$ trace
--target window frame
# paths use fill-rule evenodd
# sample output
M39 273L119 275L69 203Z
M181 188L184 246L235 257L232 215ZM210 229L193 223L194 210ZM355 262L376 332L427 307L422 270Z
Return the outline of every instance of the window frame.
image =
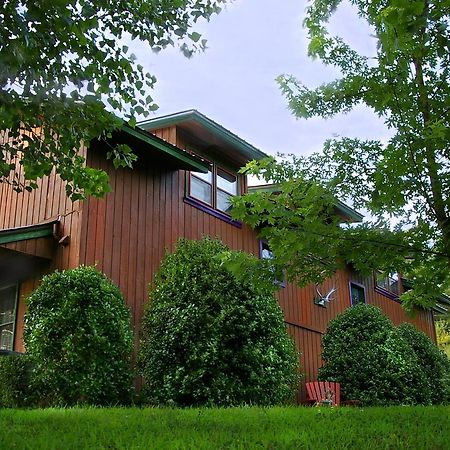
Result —
M367 301L366 288L364 285L354 281L349 281L349 290L350 302L350 306L352 307L361 303L362 302L354 303L353 301L352 290L352 286L354 286L357 288L362 289L364 298L363 304L367 304Z
M259 239L259 258L262 259L272 259L263 257L263 253L264 247L265 245L267 247L267 251L273 253L270 249L270 247L267 240L265 239ZM273 279L274 284L275 284L283 288L287 287L286 286L286 278L284 275L283 280L276 279L274 275L274 281ZM283 273L285 276L285 272L283 269Z
M8 325L12 325L12 344L10 349L4 349L0 348L0 350L13 351L15 347L16 333L17 317L18 309L19 287L19 283L13 283L1 286L0 287L0 291L12 288L14 288L14 297L13 301L14 303L13 316L13 320L9 322L0 323L0 344L1 342L1 332L4 326Z
M186 171L186 194L184 198L184 202L237 227L242 229L242 223L233 219L229 213L217 208L217 202L218 191L222 192L231 196L238 196L241 191L241 181L238 173L226 168L221 164L205 159L205 161L211 166L212 180L211 184L197 176L195 172L190 171ZM196 178L210 185L211 187L211 205L191 194L192 177ZM236 178L236 193L234 194L218 187L217 177L218 177L218 169Z
M375 291L380 294L384 295L386 297L396 301L400 301L399 298L401 289L400 280L401 278L399 273L397 271L395 274L397 277L397 290L396 292L392 290L386 288L386 287L379 284L380 280L387 281L387 285L390 286L389 280L396 278L391 277L392 272L386 277L380 278L381 273L379 272L374 274L374 279Z

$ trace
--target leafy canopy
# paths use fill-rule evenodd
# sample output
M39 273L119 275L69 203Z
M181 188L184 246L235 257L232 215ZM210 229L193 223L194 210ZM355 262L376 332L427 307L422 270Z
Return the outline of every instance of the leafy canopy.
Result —
M414 282L414 289L403 296L405 305L432 305L438 292L444 290L449 283L450 245L450 168L449 159L450 137L450 63L449 2L439 0L377 0L371 1L351 0L360 17L368 22L378 43L375 59L359 54L338 36L330 36L326 24L341 1L313 0L308 9L304 23L309 35L309 55L340 70L341 78L311 90L293 76L280 76L278 81L293 113L297 118L329 117L350 111L357 104L365 104L381 117L394 136L387 142L340 137L325 141L323 152L307 157L294 157L278 163L273 159L250 164L246 171L279 183L281 195L257 192L237 201L236 216L255 226L276 225L264 232L275 254L280 255L293 266L290 272L304 283L315 277L326 277L341 264L350 263L366 274L376 269L401 272ZM369 211L371 219L360 225L340 224L330 213L337 198Z
M199 18L207 18L220 11L220 4L226 0L181 0L112 2L103 0L43 0L39 1L19 0L4 0L0 9L0 130L9 130L0 140L0 181L12 184L16 190L35 188L37 179L50 173L53 167L67 183L67 193L73 200L88 195L100 196L109 190L106 173L85 166L83 157L78 151L82 142L87 146L93 139L110 136L112 130L121 126L123 121L115 116L126 117L133 126L135 115L146 115L157 106L147 91L153 87L156 78L147 73L122 41L128 39L146 41L154 52L177 43L187 57L197 49L203 49L206 42L199 33L189 31ZM130 166L136 158L126 146L115 146L109 153L116 166ZM106 111L105 104L113 113Z

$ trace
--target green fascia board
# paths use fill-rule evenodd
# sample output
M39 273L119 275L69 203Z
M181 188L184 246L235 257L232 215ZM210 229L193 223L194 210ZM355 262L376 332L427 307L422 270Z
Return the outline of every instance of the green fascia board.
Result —
M209 166L199 158L186 152L171 144L137 127L133 128L130 125L124 124L121 129L125 133L153 147L167 155L181 162L186 169L189 170L198 172L207 173L209 169Z
M28 227L23 227L0 230L0 244L4 244L26 240L39 238L44 237L49 237L53 236L53 225L57 222L47 222L49 223L27 226Z
M269 156L268 155L214 121L210 119L196 110L188 110L185 111L163 116L138 123L139 126L145 129L150 129L161 128L190 120L194 121L198 123L213 134L221 138L241 151L244 156L250 160L260 160Z
M354 222L360 222L363 220L364 216L352 208L341 201L336 199L336 205L337 209L348 217ZM248 188L249 192L277 192L280 190L279 185L275 184L269 185L261 185Z

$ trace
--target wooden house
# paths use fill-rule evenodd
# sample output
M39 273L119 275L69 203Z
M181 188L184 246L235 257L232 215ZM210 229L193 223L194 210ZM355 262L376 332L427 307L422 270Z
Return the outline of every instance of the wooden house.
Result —
M204 235L219 236L231 249L240 249L261 256L267 250L258 238L258 234L247 226L233 220L229 214L229 197L243 193L248 189L246 179L237 170L250 160L262 158L266 155L239 137L198 112L191 110L146 121L135 128L125 127L114 135L113 139L131 146L139 158L133 170L120 168L115 170L111 161L106 159L106 144L98 142L85 149L88 165L105 170L109 174L112 191L104 198L73 202L66 198L63 182L55 174L40 180L38 190L18 194L7 184L0 184L0 348L24 351L22 336L26 297L37 285L42 275L54 270L94 264L120 287L132 312L136 347L138 343L140 320L148 295L148 287L167 249L171 250L179 237L198 239ZM306 381L315 379L321 363L321 338L329 321L354 303L362 301L379 306L396 324L409 320L435 340L435 332L432 311L419 311L415 320L406 316L398 300L398 295L402 290L401 280L392 277L381 282L373 277L365 279L348 269L338 273L321 286L322 293L336 287L335 300L321 306L314 285L302 289L289 284L279 290L278 299L284 312L286 325L302 353L301 367ZM361 220L360 214L340 204L341 212L354 220Z

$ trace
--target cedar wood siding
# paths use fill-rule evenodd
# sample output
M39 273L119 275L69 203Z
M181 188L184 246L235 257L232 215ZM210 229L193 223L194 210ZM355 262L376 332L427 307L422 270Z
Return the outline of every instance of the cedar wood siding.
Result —
M257 233L245 225L240 229L183 202L186 186L186 171L170 171L152 161L140 160L133 171L122 169L114 171L110 162L105 161L100 153L88 152L88 163L94 167L99 167L109 172L113 191L102 200L88 199L83 217L80 262L86 264L94 264L119 285L132 311L136 345L144 305L148 297L148 288L166 250L172 251L178 238L198 239L205 235L213 237L219 236L230 248L244 250L255 255L260 254ZM284 312L288 330L301 352L301 369L305 374L304 381L316 379L321 362L321 337L326 329L328 321L350 306L349 280L365 285L367 302L379 306L397 324L407 321L415 323L417 327L435 339L434 326L431 312L420 311L416 319L408 319L399 303L375 291L372 279L362 279L349 270L343 270L321 286L321 291L326 293L332 286L337 288L336 298L325 308L313 304L315 293L313 285L301 289L290 283L278 293L279 302ZM188 148L183 138L177 135L175 126L153 132L158 136L182 148ZM299 394L298 400L305 399L304 386Z
M0 229L13 228L41 223L61 216L58 231L59 236L70 235L70 245L66 246L57 245L51 239L35 239L6 244L2 247L34 255L45 253L51 253L53 257L49 265L37 272L35 278L22 281L19 286L19 297L15 332L14 351L24 351L22 336L23 332L23 320L25 309L25 299L36 287L43 274L59 269L60 270L79 266L79 242L81 231L81 220L83 204L79 201L74 203L68 199L65 193L65 183L53 173L38 180L38 189L28 192L17 193L13 190L12 186L6 183L0 183ZM6 132L0 135L0 140L8 138ZM22 168L18 164L18 172L22 172Z
M135 348L138 344L140 321L148 295L148 288L166 250L171 251L178 238L199 239L204 235L219 236L230 248L244 250L258 256L259 248L257 233L245 225L240 229L183 202L185 194L186 172L171 170L142 154L132 170L122 168L115 170L111 162L106 160L101 149L92 148L87 153L88 165L105 170L109 173L112 191L102 199L93 198L73 204L65 197L64 185L59 178L52 175L39 182L40 188L30 193L16 194L8 185L0 183L0 229L33 224L66 214L61 223L60 235L70 234L71 242L67 247L57 246L53 262L47 270L71 268L83 264L94 264L119 286L131 310L135 337ZM415 323L417 327L435 339L434 325L431 312L420 311L415 319L408 319L399 303L375 291L373 278L362 279L349 270L343 270L321 285L321 291L325 292L336 286L335 298L325 309L314 304L315 291L313 285L301 289L291 284L281 289L277 295L284 314L288 330L301 352L301 369L305 374L303 381L315 379L320 366L321 338L329 320L350 306L349 280L364 284L367 302L379 306L396 324L406 321ZM37 284L40 277L21 283L15 350L23 351L22 339L24 298ZM158 136L182 148L188 145L173 126L153 132ZM303 387L298 399L304 399Z

